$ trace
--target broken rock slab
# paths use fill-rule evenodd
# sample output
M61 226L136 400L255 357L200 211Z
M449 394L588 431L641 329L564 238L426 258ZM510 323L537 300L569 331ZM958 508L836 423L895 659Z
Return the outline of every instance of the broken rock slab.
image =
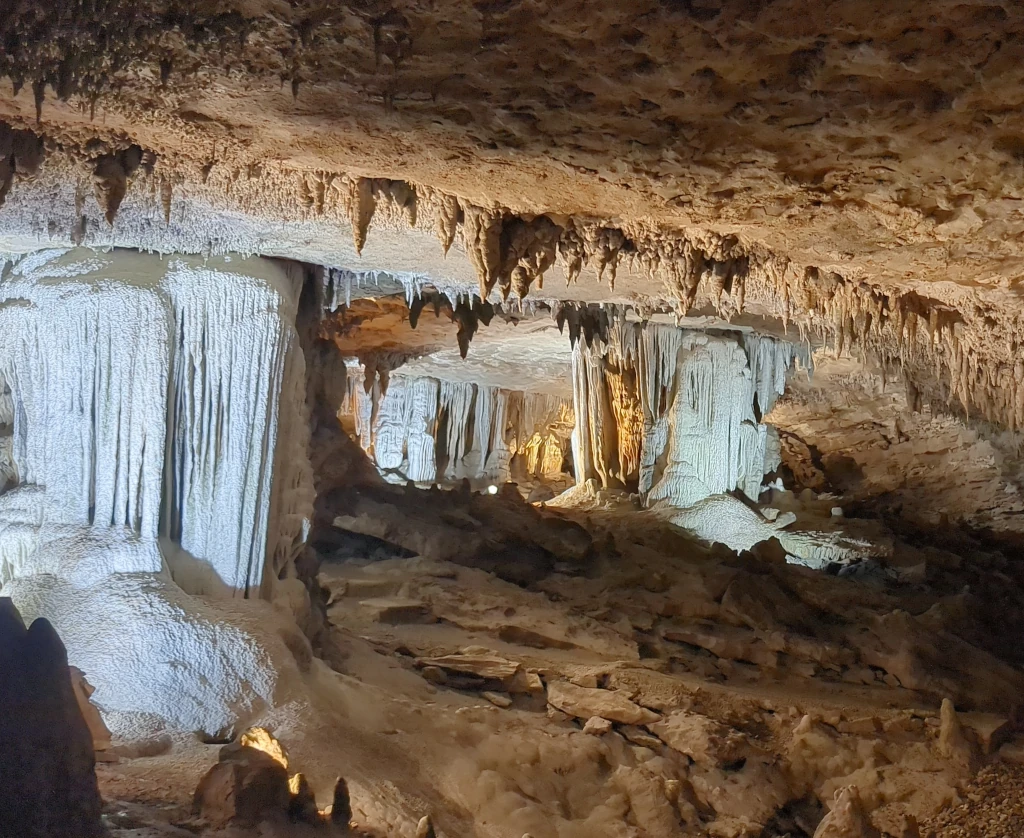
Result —
M959 713L961 723L974 734L984 755L992 755L1013 736L1013 725L1009 719L998 714L975 712Z
M647 726L649 730L672 749L703 765L722 766L737 762L750 756L754 748L742 733L706 716L684 711L676 711L669 714L661 721Z
M635 703L621 693L609 690L580 687L567 681L558 681L549 684L547 694L548 703L557 709L577 718L588 720L595 716L614 722L631 725L649 725L660 720L660 715Z
M511 679L520 671L521 665L517 662L506 659L496 655L470 654L459 654L420 659L419 663L425 667L436 667L447 672L475 676L483 679L503 681Z
M379 597L360 601L360 607L369 613L375 622L394 625L409 624L423 624L436 622L427 605L420 600L398 597Z

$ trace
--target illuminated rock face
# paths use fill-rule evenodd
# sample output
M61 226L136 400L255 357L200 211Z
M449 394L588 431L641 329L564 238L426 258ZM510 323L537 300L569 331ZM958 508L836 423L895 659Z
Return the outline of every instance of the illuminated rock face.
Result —
M312 504L303 360L293 325L301 277L286 266L262 260L167 258L115 251L110 254L49 251L6 262L0 269L0 369L4 383L0 430L11 429L9 447L14 487L0 493L0 585L27 620L45 616L61 635L71 660L96 687L95 700L115 732L133 724L127 717L157 718L177 730L227 731L275 702L283 673L295 668L284 642L304 643L296 628L279 621L269 603L238 603L230 597L270 598L296 581L293 561L302 543ZM217 595L203 601L192 594Z
M375 379L367 393L361 369L354 364L350 372L348 394L341 413L351 417L360 443L385 477L394 481L436 482L461 480L503 482L510 480L512 457L522 453L524 470L532 476L561 474L563 441L573 421L568 400L544 393L528 393L465 381L439 380L432 377L395 375L391 378L385 393L379 379Z
M188 564L207 567L221 584L241 593L258 592L270 562L277 572L293 558L302 534L301 520L312 499L302 477L286 473L300 456L274 470L277 453L295 446L288 433L302 432L303 364L293 325L299 277L281 265L259 260L167 260L121 252L110 255L50 251L8 263L0 276L0 367L11 392L6 398L13 423L10 458L17 471L22 512L16 519L0 513L0 526L23 528L35 519L49 527L123 528L148 542L164 536L181 548L171 558L173 570L184 573ZM24 574L31 559L23 536L17 548L0 546L0 581ZM274 477L292 487L287 497L274 497ZM160 571L155 565L134 570Z
M755 501L760 493L763 477L778 465L777 446L772 444L771 429L760 421L784 391L788 374L799 356L808 361L800 346L752 333L685 330L656 324L626 324L610 333L608 342L578 343L572 355L576 414L586 418L577 424L573 440L578 482L595 479L604 487L621 487L642 493L650 503L661 501L685 508L707 497L739 489Z

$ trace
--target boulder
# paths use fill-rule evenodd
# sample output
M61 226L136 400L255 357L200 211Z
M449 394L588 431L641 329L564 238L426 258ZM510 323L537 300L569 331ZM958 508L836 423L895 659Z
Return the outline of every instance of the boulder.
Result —
M222 761L213 766L200 781L193 799L193 814L215 829L229 826L254 827L262 822L280 820L287 817L291 802L288 772L284 765L263 751L247 746L231 749L224 749L221 754Z
M596 716L615 722L632 725L648 725L661 720L659 714L638 705L621 693L607 690L580 687L567 681L560 681L549 684L547 694L548 703L571 716L586 720Z
M930 624L925 615L915 617L904 611L894 611L875 619L869 630L851 631L848 639L864 664L884 670L898 679L898 683L905 688L929 694L939 699L948 697L965 709L1005 712L1017 704L1024 689L1024 674L987 652L973 646L954 634Z
M474 676L487 680L495 680L502 681L513 678L520 669L520 664L495 655L475 654L460 654L421 659L419 663L425 667L436 667L447 672Z

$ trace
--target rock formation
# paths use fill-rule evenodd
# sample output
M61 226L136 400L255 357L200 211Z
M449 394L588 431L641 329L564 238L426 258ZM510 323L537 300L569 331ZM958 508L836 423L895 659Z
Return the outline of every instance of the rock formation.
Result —
M65 649L53 627L44 619L35 620L27 630L10 598L0 598L0 718L0 779L4 792L0 807L0 834L36 838L99 838L105 833L101 820L101 802L96 780L92 736L77 702Z

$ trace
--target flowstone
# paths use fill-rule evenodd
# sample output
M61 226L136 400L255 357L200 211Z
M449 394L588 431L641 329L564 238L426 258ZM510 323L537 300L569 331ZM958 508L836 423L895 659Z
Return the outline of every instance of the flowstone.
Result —
M82 251L45 251L0 262L0 365L5 417L10 419L14 488L0 492L0 586L28 619L47 617L64 637L71 660L96 688L95 699L115 733L140 713L176 729L214 733L229 729L274 703L282 672L291 673L305 641L266 604L235 605L231 597L274 597L275 587L287 584L308 529L313 493L308 459L304 364L295 331L295 311L302 278L295 268L265 260L161 258L119 251L105 254Z

